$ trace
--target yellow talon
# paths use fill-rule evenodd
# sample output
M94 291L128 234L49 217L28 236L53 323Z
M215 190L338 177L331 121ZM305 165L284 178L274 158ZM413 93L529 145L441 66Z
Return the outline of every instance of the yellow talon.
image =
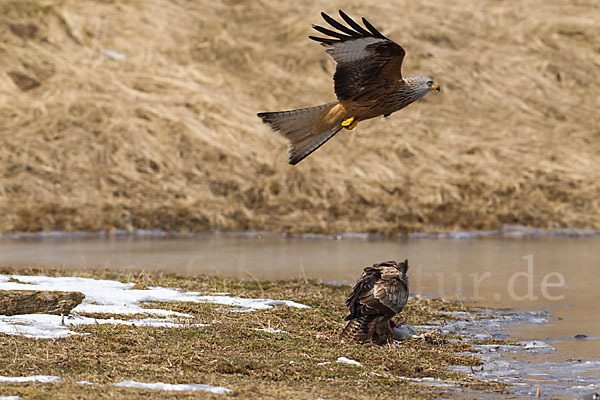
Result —
M358 124L358 120L353 117L350 117L342 122L341 125L345 128L349 130L350 130L354 129L357 125Z

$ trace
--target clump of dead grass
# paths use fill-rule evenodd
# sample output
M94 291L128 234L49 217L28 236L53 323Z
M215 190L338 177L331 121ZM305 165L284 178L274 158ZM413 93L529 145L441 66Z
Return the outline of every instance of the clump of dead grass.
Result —
M596 168L600 147L598 82L600 37L593 0L567 4L558 0L494 1L446 3L393 0L373 6L338 2L225 1L97 0L6 1L0 5L0 160L0 231L81 230L152 228L171 230L258 230L330 232L363 231L388 233L415 230L494 229L506 224L600 229L600 169ZM390 118L364 122L350 134L342 133L297 167L287 166L284 141L266 129L255 116L256 111L297 108L332 101L332 63L319 46L306 39L321 10L332 12L342 7L355 16L365 15L388 36L404 45L406 52L404 75L432 75L444 89Z

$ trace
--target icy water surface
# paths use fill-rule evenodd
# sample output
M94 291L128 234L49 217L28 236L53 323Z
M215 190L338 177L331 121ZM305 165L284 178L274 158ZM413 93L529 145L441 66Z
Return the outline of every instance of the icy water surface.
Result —
M511 309L481 323L474 324L466 314L460 322L440 329L467 333L475 340L489 336L506 337L522 343L517 347L484 347L480 349L487 361L482 370L466 371L481 379L496 379L514 384L510 392L517 397L534 396L539 385L543 394L568 399L600 391L600 294L598 290L600 267L600 237L516 238L488 237L463 239L464 235L444 239L416 238L405 240L370 240L363 235L347 236L340 238L287 238L272 234L260 235L238 235L209 234L170 238L159 235L142 237L51 237L0 237L0 265L55 266L71 268L104 267L122 270L144 269L169 271L191 275L200 273L246 279L316 278L333 282L355 282L365 265L392 259L409 259L411 292L493 307L506 307Z

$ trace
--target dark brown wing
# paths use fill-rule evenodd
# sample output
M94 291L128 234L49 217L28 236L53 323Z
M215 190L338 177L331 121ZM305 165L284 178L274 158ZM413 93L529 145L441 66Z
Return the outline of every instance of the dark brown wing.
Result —
M381 276L378 281L374 284L373 289L368 292L363 294L359 299L360 306L360 313L367 315L383 315L396 314L401 311L408 299L408 286L398 268L396 262L391 265L387 264L373 266L379 268L381 272Z
M360 279L355 284L351 293L346 301L346 305L349 307L350 313L346 318L346 320L360 316L361 300L365 295L371 292L376 283L381 278L381 269L377 267L374 266L370 267L366 267L363 272Z
M328 36L327 38L308 36L313 40L317 41L327 48L326 53L330 55L337 65L334 77L335 91L339 100L348 100L362 93L367 93L387 85L397 86L401 78L401 67L405 52L402 47L384 36L364 18L362 19L365 29L340 10L339 14L348 25L346 26L323 13L321 14L327 23L338 31L334 31L320 26L313 26L314 29Z
M394 274L384 274L381 279L381 290L378 291L379 295L377 297L381 304L395 314L400 313L408 301L409 291L407 281L403 280L401 275L397 272Z
M377 290L377 297L382 304L396 314L402 311L408 300L409 292L409 283L406 275L408 268L408 262L406 259L404 262L398 263L394 261L378 264L382 271L382 276L379 281L382 286L374 288Z

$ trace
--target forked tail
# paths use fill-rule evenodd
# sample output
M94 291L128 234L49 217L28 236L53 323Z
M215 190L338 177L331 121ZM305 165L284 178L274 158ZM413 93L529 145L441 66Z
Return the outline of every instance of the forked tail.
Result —
M278 112L266 112L257 114L265 124L288 140L288 156L290 164L295 165L305 158L321 146L338 132L342 127L341 123L345 116L344 108L336 102L313 107L295 110Z

